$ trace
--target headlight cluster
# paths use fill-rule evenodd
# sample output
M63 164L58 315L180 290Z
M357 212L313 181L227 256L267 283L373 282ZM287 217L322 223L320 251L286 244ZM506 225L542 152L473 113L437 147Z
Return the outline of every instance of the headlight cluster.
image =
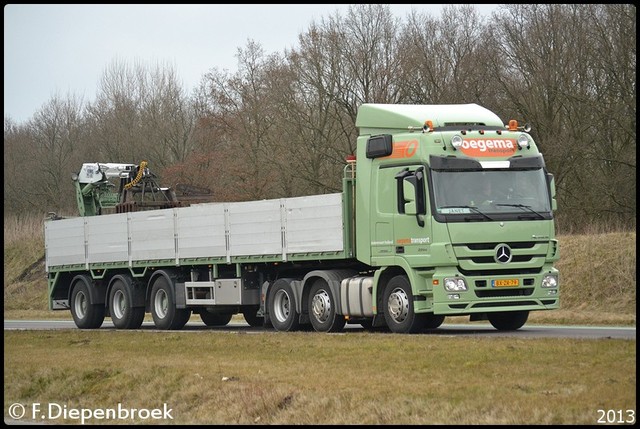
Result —
M556 275L552 275L548 274L543 277L541 286L544 288L557 288L558 286L558 279Z
M456 277L452 278L444 278L444 287L446 291L451 292L466 291L468 290L467 285L464 279L460 277Z

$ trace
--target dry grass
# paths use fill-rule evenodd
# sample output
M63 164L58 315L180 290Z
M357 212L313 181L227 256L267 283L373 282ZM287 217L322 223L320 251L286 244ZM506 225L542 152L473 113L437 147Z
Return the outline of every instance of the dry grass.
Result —
M559 237L561 257L557 265L561 273L562 289L561 306L578 311L635 314L636 304L636 232L616 232L596 234L563 236Z
M128 408L172 408L174 420L155 423L199 424L596 424L598 409L636 409L636 359L635 340L576 340L493 338L461 338L363 333L326 334L265 332L258 335L204 331L184 333L128 331L74 331L4 332L5 366L4 386L5 408L16 401L25 404L54 402L72 408L113 408L119 403ZM139 421L89 421L93 423L150 423Z

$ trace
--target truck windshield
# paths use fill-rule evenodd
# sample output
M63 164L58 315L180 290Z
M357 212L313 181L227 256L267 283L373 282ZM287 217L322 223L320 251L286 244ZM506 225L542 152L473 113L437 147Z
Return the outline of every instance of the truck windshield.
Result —
M549 219L551 215L551 207L545 174L542 168L523 170L444 171L431 170L431 174L436 215L477 214L479 210L483 216L489 215L493 219L498 215L513 215L535 219Z

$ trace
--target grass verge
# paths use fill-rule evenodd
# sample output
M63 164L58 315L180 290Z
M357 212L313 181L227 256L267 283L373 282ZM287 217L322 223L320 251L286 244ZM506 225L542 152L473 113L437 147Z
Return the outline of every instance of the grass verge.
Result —
M44 409L50 402L69 409L107 409L121 406L128 409L171 409L171 419L138 418L121 420L89 419L84 423L101 424L128 423L195 424L596 424L600 410L636 410L636 341L606 339L598 340L479 338L369 333L320 334L311 332L287 333L227 333L202 331L185 333L122 331L71 331L6 331L4 337L4 393L5 411L13 403L21 403L31 412L34 402ZM50 423L79 423L78 419L58 417Z

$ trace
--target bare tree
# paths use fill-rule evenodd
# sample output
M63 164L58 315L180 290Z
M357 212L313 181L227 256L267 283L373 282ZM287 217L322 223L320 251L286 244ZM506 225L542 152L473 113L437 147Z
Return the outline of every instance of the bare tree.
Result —
M478 102L490 89L490 70L486 65L486 51L482 50L483 32L484 28L478 12L473 5L448 5L443 9L441 17L436 18L424 13L412 12L402 30L400 38L401 82L403 102L419 104L444 104Z
M88 113L91 120L92 138L92 146L96 157L101 157L110 162L126 162L137 163L145 159L160 169L173 163L184 161L193 148L191 137L195 122L195 115L192 104L178 80L175 71L170 65L158 63L152 69L137 61L132 65L116 59L106 68L101 80L96 101L88 106Z
M9 117L5 116L4 131L4 213L20 214L41 210L40 206L34 198L30 198L31 186L38 186L34 181L37 164L36 155L32 137L26 124L18 124Z
M83 144L85 130L82 117L82 101L71 95L64 99L57 94L41 107L25 125L18 127L5 119L5 202L16 212L22 210L68 212L75 208L75 192L72 186L71 173L79 167L79 149Z
M349 7L346 17L340 24L342 28L340 44L342 53L341 64L345 78L338 89L338 95L345 110L355 123L358 107L363 103L394 103L399 101L400 89L396 76L400 74L400 61L397 52L398 29L400 25L399 19L394 17L388 5L370 4L358 4Z
M143 90L142 109L140 118L145 139L145 148L149 151L150 155L160 167L166 167L175 163L184 162L195 146L191 136L195 125L195 114L192 102L179 82L174 68L166 64L159 64L142 75L139 83Z
M342 109L340 90L344 85L344 71L341 67L343 38L340 31L341 26L338 20L332 19L318 25L312 24L307 32L299 36L299 49L287 53L288 79L283 79L284 84L278 92L278 122L288 125L281 128L284 138L279 141L282 151L290 155L285 162L295 173L295 179L303 183L296 189L291 188L291 181L284 178L280 183L287 188L285 195L334 192L341 189L341 171L344 165L345 155L355 153L355 126L352 119ZM282 166L281 171L287 171L286 167Z
M271 163L272 137L271 130L274 125L274 103L269 91L270 77L268 70L280 61L277 56L266 57L260 45L250 40L245 49L239 49L237 54L239 69L233 76L215 69L205 75L203 86L205 95L200 97L200 110L207 112L209 124L215 124L216 135L211 137L219 140L218 151L232 151L234 156L226 158L234 161L216 172L217 175L224 175L232 178L231 199L260 199L274 195L273 187L276 174Z
M550 170L556 174L560 203L560 215L566 225L574 228L577 224L620 222L635 224L635 151L629 151L635 142L635 88L635 66L630 66L635 59L635 9L618 5L507 5L502 12L494 17L495 29L492 33L492 43L500 48L501 55L489 58L502 88L503 107L517 112L534 124L534 136L544 152ZM614 187L612 176L622 178Z
M137 69L120 60L116 59L106 67L100 80L98 93L94 102L88 104L87 110L92 130L91 144L96 160L106 159L102 162L124 162L137 163L148 156L140 148L142 135L141 131L140 117L143 101L143 95L140 87L137 83L142 66L138 64Z

